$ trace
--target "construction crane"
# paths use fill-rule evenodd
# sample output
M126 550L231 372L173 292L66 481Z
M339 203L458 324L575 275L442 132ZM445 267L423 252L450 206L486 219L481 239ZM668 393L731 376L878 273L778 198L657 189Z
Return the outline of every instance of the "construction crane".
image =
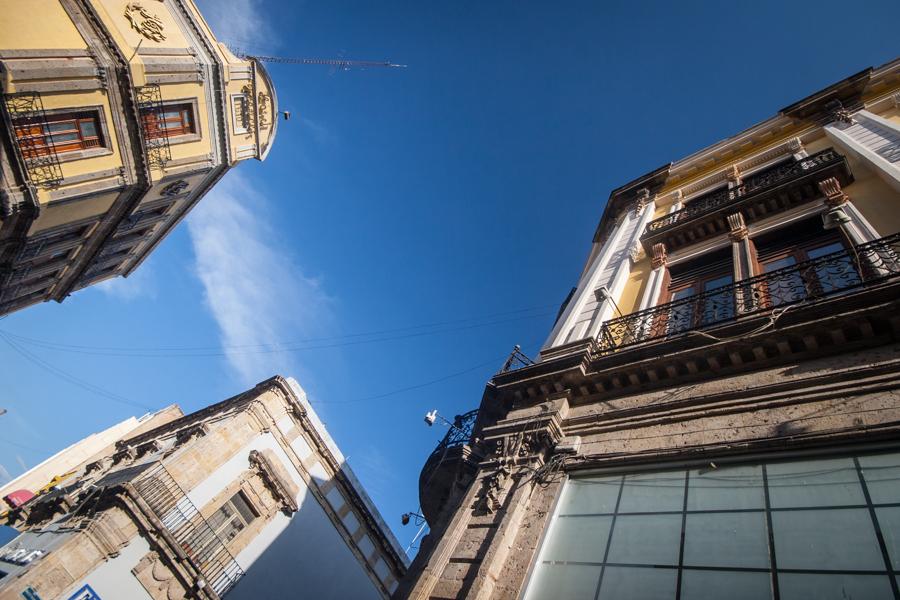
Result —
M244 52L243 50L229 46L232 51L241 58L251 58L262 62L288 64L323 65L332 67L344 71L348 71L353 68L381 67L384 68L406 68L407 65L393 63L389 61L374 61L352 60L339 58L335 59L303 58L279 57L260 55Z

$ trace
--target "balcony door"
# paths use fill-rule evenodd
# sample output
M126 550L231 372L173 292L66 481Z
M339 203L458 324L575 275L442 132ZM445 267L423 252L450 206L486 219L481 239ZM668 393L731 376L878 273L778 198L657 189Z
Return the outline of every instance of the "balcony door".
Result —
M670 335L716 323L731 320L735 315L733 264L730 248L712 253L683 265L674 265L669 272L669 284L660 304L668 304L669 308L663 312L660 333Z
M798 302L810 297L821 297L858 284L860 279L856 264L848 252L849 246L838 230L824 230L820 219L814 218L770 233L753 240L757 259L758 273L765 276L758 293L765 305L776 306Z

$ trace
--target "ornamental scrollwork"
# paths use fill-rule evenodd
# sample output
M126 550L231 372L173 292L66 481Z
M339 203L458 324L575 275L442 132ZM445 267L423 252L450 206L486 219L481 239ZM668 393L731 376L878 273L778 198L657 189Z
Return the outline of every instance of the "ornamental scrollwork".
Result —
M138 2L131 2L125 6L124 15L129 22L132 28L147 39L157 42L161 42L165 40L164 27L162 20L157 16L152 14Z
M188 186L188 182L182 179L169 184L160 192L162 196L170 198L177 196L186 190Z

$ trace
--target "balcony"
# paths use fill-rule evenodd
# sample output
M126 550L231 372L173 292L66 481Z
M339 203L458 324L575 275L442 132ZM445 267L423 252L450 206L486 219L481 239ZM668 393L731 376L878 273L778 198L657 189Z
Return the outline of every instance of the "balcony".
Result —
M649 222L641 239L648 251L655 243L663 243L669 253L678 249L729 232L727 215L738 212L742 213L746 222L751 223L821 197L817 182L834 176L844 186L852 184L853 178L845 158L831 148L802 159L780 164L748 177L737 187L720 189L688 202L684 208Z
M461 468L470 452L469 446L479 410L476 409L455 417L454 424L428 458L421 471L419 481L419 493L422 512L428 522L433 525L457 482L463 482L466 474Z
M26 93L4 94L4 104L13 126L17 152L28 173L28 177L33 185L46 189L52 189L59 186L63 177L56 146L42 101L41 93Z
M900 275L900 233L871 242L777 270L692 296L610 320L604 323L596 341L600 354L607 354L623 348L654 340L668 339L691 332L717 339L703 330L721 324L737 321L746 316L768 313L775 318L794 307L882 283Z
M160 88L159 84L149 84L135 88L135 96L140 116L142 142L148 164L151 169L162 169L172 158L171 150L169 142L169 134L164 116L165 109L162 101Z

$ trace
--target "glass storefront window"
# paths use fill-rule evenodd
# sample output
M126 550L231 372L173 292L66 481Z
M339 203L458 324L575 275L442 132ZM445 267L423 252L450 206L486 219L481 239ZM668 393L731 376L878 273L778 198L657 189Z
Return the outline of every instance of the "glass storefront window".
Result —
M572 477L565 486L525 595L526 600L632 599L733 600L867 599L900 598L895 577L900 575L900 452L832 458L814 458L680 470Z

